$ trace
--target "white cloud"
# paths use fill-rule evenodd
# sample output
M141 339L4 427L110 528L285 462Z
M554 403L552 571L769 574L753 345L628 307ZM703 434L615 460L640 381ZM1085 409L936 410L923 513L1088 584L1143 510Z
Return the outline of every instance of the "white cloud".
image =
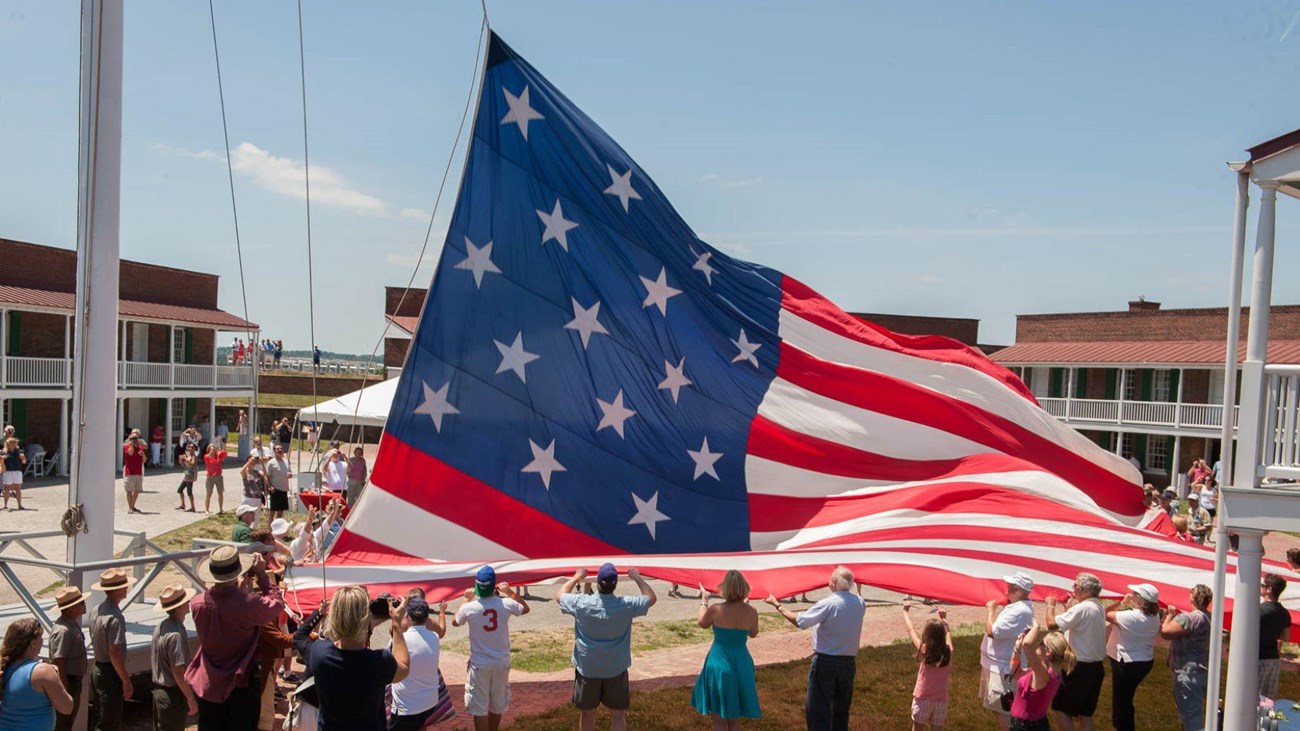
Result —
M701 176L701 182L710 182L717 181L720 177L719 175L710 173L705 175Z
M921 283L934 285L943 284L944 280L940 277L933 274L927 273L916 276L916 280Z
M752 178L732 180L728 181L724 184L724 188L736 188L747 187L761 183L764 180L760 177L756 177Z
M404 218L419 219L429 219L429 213L423 209L415 208L404 208L399 211L399 215Z
M156 143L151 148L162 157L182 157L203 160L223 160L224 158L216 152L209 150L192 151L163 143Z
M251 178L254 184L266 190L282 195L305 199L305 173L303 165L289 158L278 157L248 142L243 142L232 153L233 170ZM311 171L311 193L314 202L366 214L385 215L388 211L388 205L378 198L350 187L342 176L333 169L313 164Z

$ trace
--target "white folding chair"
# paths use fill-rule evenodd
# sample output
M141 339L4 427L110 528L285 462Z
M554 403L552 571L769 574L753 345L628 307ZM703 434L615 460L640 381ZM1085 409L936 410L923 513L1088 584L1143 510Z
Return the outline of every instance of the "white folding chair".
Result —
M60 457L61 450L56 450L52 456L45 457L43 461L41 475L42 477L49 476L57 470Z

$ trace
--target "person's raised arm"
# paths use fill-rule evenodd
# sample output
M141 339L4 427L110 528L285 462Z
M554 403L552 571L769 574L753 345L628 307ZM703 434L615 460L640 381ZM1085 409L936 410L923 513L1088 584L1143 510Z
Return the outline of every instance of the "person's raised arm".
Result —
M700 603L697 616L697 622L698 626L704 629L710 628L713 624L715 611L712 610L708 603L708 593L705 589L702 583L699 584L700 599Z
M638 569L634 567L630 567L627 572L627 576L636 584L642 596L648 597L647 608L654 606L657 601L657 597L654 591L644 579L642 578Z
M312 636L316 628L323 619L328 609L328 600L326 600L298 626L293 637L294 645L300 657L305 664L307 657L307 651L316 638Z
M915 628L910 615L911 603L910 599L904 599L902 604L903 618L910 638L915 651L920 651L922 644L921 639Z
M1047 628L1051 630L1057 630L1059 628L1056 622L1057 618L1056 614L1057 610L1057 601L1054 596L1048 595L1045 602L1046 606L1045 620L1044 622Z
M435 633L440 638L445 637L446 631L446 620L447 602L443 601L438 605L436 621L432 616L427 619L426 624L426 628Z
M1041 640L1041 627L1035 619L1021 641L1017 653L1017 659L1022 653L1033 676L1031 685L1035 689L1042 689L1049 681L1049 669L1035 649ZM1020 647L1024 649L1023 653L1019 652Z
M791 624L797 628L799 627L798 618L794 613L785 608L773 594L769 594L764 601L775 608L779 614L787 620Z
M945 642L949 652L949 656L951 657L954 649L950 627L947 620L947 613L945 608L941 607L938 610L938 617L943 624L945 635Z
M1167 607L1159 632L1160 636L1167 640L1172 640L1187 634L1187 629L1175 620L1179 612L1176 607L1171 605Z
M558 588L555 597L557 604L560 602L562 597L566 594L573 593L574 589L581 581L585 579L588 573L585 568L580 568Z
M31 674L32 687L39 692L45 694L56 712L65 715L71 715L74 709L74 702L60 678L60 671L50 664L38 663Z
M997 600L989 600L986 605L987 614L986 612L985 632L990 638L994 638L994 626L999 606Z
M401 597L398 604L390 607L390 634L392 642L391 652L396 662L397 667L390 683L398 683L405 679L410 673L410 659L409 652L401 626L401 619L406 613L407 598Z
M530 612L530 606L507 582L503 581L497 584L497 589L509 598L522 606L521 616Z

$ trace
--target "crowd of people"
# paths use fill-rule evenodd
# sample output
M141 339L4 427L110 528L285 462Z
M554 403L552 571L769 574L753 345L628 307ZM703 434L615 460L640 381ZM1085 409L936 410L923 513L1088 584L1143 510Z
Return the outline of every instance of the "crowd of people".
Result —
M235 336L232 341L230 348L230 364L235 365L245 365L250 363L255 353L260 353L261 357L259 365L265 367L280 368L282 360L284 347L281 340L262 339L258 345L251 341L247 342Z

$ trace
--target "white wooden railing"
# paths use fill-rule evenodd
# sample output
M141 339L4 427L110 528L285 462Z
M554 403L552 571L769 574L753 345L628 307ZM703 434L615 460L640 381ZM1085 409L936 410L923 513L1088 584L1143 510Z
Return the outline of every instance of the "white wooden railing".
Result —
M1264 412L1265 423L1262 462L1269 476L1284 479L1300 479L1300 434L1296 431L1300 423L1300 366L1266 366L1267 390L1267 406Z
M1187 428L1217 432L1221 428L1223 408L1220 404L1182 404L1166 402L1154 402L1061 398L1038 398L1040 405L1051 415L1063 421L1083 427L1090 425L1128 425L1152 427ZM1234 428L1236 423L1234 410Z
M117 367L117 381L120 389L210 389L251 390L253 378L251 366L220 366L142 362L118 362ZM29 389L71 389L72 359L16 356L0 356L0 389L18 388Z

